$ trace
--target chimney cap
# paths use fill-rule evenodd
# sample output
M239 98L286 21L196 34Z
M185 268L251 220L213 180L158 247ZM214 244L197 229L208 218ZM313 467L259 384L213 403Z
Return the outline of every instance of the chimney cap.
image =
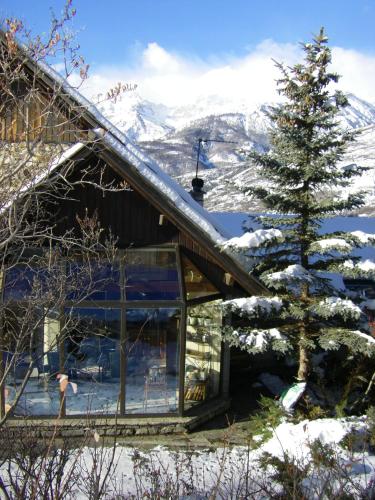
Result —
M203 179L196 177L194 178L193 178L191 183L194 191L198 192L201 191L204 185L204 183Z
M190 192L190 194L194 200L202 206L203 206L203 204L205 192L202 188L203 188L204 183L203 179L196 177L194 178L193 178L191 183L192 185L192 189Z

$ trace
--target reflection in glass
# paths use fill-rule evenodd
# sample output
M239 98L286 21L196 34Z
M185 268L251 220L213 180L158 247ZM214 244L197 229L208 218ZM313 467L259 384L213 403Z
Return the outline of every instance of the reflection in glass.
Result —
M220 301L215 301L204 304L188 308L186 342L185 373L185 407L201 403L206 400L219 395L220 383L221 353L221 328L222 320L221 309L219 306Z
M105 301L116 300L120 300L121 296L120 283L120 272L118 264L99 261L82 263L78 262L68 263L67 268L67 300L101 300Z
M54 282L59 279L58 269L54 268L48 270L31 264L29 265L19 264L12 267L7 270L5 275L4 292L4 303L13 300L27 300L31 298L39 300L43 298L47 292L51 293L51 282Z
M42 310L36 311L33 315L30 308L26 316L26 309L19 306L15 308L9 308L4 316L4 337L6 349L3 353L4 368L8 371L5 387L5 408L7 412L15 401L26 376L29 372L31 374L14 410L15 416L44 415L58 415L60 411L60 394L58 381L56 377L60 370L60 359L58 349L58 337L60 330L60 321L57 313L53 311L44 312L44 318Z
M219 292L216 288L199 270L186 256L182 256L183 273L187 300L191 300L194 299L208 296L218 294Z
M66 393L66 415L80 414L87 415L100 413L107 414L116 414L119 410L120 378L120 334L121 314L119 309L95 308L71 308L66 311L66 329L64 351L64 374L68 376L68 381L73 383L67 385Z
M4 292L4 301L12 300L22 300L27 298L31 294L34 276L34 272L31 268L19 265L7 270L5 277Z
M134 250L127 253L125 266L126 282L126 300L175 300L180 298L180 294L175 251L157 250L148 251Z
M178 359L178 344L181 316L180 310L175 308L134 308L126 310L126 322L128 337L126 352L127 356L126 381L126 398L125 409L126 413L163 413L176 412L178 407L178 376L179 372Z

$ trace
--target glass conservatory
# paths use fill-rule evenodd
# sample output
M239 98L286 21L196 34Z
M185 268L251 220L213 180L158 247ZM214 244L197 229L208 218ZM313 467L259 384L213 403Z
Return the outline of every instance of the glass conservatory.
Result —
M3 280L3 321L2 370L4 382L1 387L2 413L9 411L15 416L75 416L182 415L221 394L222 350L220 328L222 323L219 291L188 257L181 253L178 246L132 249L110 263L97 264L84 271L85 265L77 259L63 264L64 268L64 300L56 306L48 295L51 287L55 291L61 284L55 275L27 264L17 264L7 271ZM45 296L46 302L34 300Z

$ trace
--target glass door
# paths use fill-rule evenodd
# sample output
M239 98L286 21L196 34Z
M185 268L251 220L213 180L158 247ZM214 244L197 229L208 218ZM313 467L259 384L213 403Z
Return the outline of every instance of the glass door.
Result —
M181 321L181 312L179 308L171 307L149 308L134 308L126 309L126 328L127 332L126 357L125 413L149 414L160 413L176 413L178 409L179 381L179 365L178 361L179 351L179 337Z

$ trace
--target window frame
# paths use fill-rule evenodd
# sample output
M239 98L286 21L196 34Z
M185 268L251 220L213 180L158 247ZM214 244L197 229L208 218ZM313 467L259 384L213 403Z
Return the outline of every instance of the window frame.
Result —
M120 298L115 300L96 300L92 299L78 300L65 299L61 308L63 313L64 309L76 308L89 309L120 309L120 395L119 410L117 414L105 414L109 418L141 418L181 416L185 416L184 400L185 382L186 334L187 308L195 304L209 302L223 298L222 292L189 300L187 298L184 277L183 258L184 252L178 243L171 244L123 249L119 249L114 262L119 262ZM179 330L177 334L178 346L177 358L178 362L178 403L176 412L160 413L126 413L126 380L127 360L125 346L129 336L126 324L126 309L137 309L155 308L172 308L179 309L181 318ZM126 300L126 281L125 271L126 261L126 254L133 251L155 252L160 251L174 251L176 258L176 265L179 288L180 298L175 300ZM66 415L66 406L64 402L60 416L67 419L92 418L98 418L98 414L85 415L87 414ZM5 382L0 389L0 417L5 416ZM60 360L60 368L63 369L64 359L64 342L60 340L59 344ZM1 295L0 301L4 302L4 289L6 271L0 275ZM57 415L30 415L29 418L55 419ZM67 263L72 261L72 256L68 259L61 256L61 265L66 269ZM61 332L65 322L65 316L61 313L60 328ZM10 300L9 303L27 303L27 300ZM2 368L2 355L0 361L0 371ZM210 283L212 282L206 275L202 273ZM20 418L11 416L10 418Z

